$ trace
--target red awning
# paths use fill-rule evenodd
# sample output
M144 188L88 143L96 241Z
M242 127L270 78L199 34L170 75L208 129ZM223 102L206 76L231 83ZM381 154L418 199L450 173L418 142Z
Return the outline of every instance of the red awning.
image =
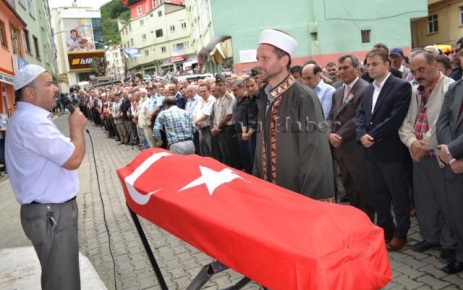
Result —
M183 55L180 55L176 56L172 56L170 60L172 62L177 62L185 60L185 56Z

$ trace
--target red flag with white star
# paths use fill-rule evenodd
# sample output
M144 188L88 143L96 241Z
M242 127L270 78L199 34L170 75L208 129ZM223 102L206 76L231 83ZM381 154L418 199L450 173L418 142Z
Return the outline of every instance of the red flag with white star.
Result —
M117 171L123 186L128 205L136 213L240 273L272 290L305 289L357 289L378 289L386 285L392 277L382 229L374 225L364 213L353 207L316 201L226 166L210 158L204 158L196 155L182 156L160 149L149 149L143 151L127 166Z

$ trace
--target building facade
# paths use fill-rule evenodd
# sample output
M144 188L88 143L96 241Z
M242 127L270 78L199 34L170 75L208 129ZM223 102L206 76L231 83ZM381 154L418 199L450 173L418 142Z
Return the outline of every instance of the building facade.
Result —
M123 80L125 76L125 60L124 51L122 45L118 44L109 46L105 49L106 60L107 64L106 69L106 75L109 80Z
M463 0L428 0L428 16L412 21L413 47L424 47L428 45L441 44L448 44L450 45L456 42L459 38L463 36Z
M16 0L16 11L26 23L27 27L21 30L21 34L24 45L25 55L24 59L18 58L15 65L19 68L28 63L39 65L46 69L53 77L56 82L57 78L53 50L53 43L51 30L50 13L48 1Z
M182 0L134 0L130 1L126 0L122 0L122 4L123 3L130 6L129 7L131 12L131 19L135 19L145 15L147 14L157 7L161 6L162 4L167 3L178 5L182 5L186 1Z
M119 20L119 30L121 34L121 40L123 48L136 48L140 50L140 55L135 57L128 57L126 60L127 67L131 74L140 72L144 75L164 75L168 73L183 71L192 67L183 66L186 64L192 64L196 59L196 55L190 43L190 33L187 12L185 6L171 3L162 3L147 13L131 20L127 22Z
M18 69L16 64L18 63L18 57L24 60L24 47L21 35L21 30L26 28L26 23L16 11L17 8L14 0L0 0L0 81L0 90L1 94L0 103L0 113L7 114L11 114L14 107L15 102L13 82L13 78Z
M383 0L374 0L367 1L359 0L295 0L290 2L282 1L274 1L270 6L266 0L256 0L251 2L244 0L235 0L231 5L228 1L210 0L187 0L186 4L192 24L193 37L192 44L199 55L198 58L205 69L216 66L217 61L226 61L211 55L217 44L223 45L225 40L230 39L232 44L233 66L236 72L246 71L255 65L255 55L260 33L263 29L270 28L280 29L292 35L298 43L298 47L293 58L293 64L300 64L307 59L313 59L323 66L330 61L336 61L340 55L349 53L358 56L362 61L367 51L376 43L381 42L391 47L401 47L405 52L409 52L412 46L411 37L410 20L427 15L427 0L406 1L396 0L389 0L386 5Z
M68 92L70 86L83 82L89 82L94 84L100 81L107 81L106 74L106 66L104 44L105 40L102 31L100 10L87 7L59 7L51 10L51 20L53 37L55 46L56 62L58 77L60 81L59 87L61 92Z

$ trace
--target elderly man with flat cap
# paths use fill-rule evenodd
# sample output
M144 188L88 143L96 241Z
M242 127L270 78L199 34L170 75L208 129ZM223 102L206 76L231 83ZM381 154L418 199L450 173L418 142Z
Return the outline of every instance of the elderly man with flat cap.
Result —
M80 289L78 230L78 212L76 196L79 191L78 169L85 155L84 129L88 121L78 108L68 117L70 138L65 137L52 122L50 112L56 105L57 88L53 83L52 76L39 66L30 63L18 71L13 80L17 109L10 121L6 137L6 158L12 187L17 200L21 205L20 213L23 230L32 243L38 256L42 268L41 283L42 289Z
M312 198L325 201L334 202L334 195L333 172L330 149L326 135L326 126L324 122L323 110L319 100L313 91L294 79L289 71L291 63L291 56L296 49L297 43L292 37L282 31L271 29L265 29L261 34L257 54L257 58L260 75L263 81L268 84L261 89L258 105L259 122L262 128L257 136L256 155L253 174L282 187Z

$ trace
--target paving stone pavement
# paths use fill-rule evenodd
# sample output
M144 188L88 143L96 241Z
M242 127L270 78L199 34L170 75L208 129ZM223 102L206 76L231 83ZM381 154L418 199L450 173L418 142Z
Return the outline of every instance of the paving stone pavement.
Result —
M142 244L127 210L122 189L115 170L128 164L139 152L138 148L118 144L112 139L107 138L103 130L89 123L88 128L94 141L95 153L93 155L88 137L86 158L79 170L81 189L77 199L80 211L79 229L80 251L88 258L108 289L122 289L126 290L145 289L160 289ZM402 251L389 253L390 261L394 279L383 289L463 289L463 274L448 275L438 269L445 266L437 261L439 250L432 250L425 253L412 252L409 245L421 240L416 219L413 219L408 244ZM212 261L211 258L147 221L140 219L169 289L185 289L198 272L202 266ZM0 177L0 195L2 202L0 206L0 249L15 247L30 246L29 242L24 236L19 219L19 209L10 186L5 177ZM213 276L203 289L213 290L227 288L243 277L230 269ZM109 249L108 238L103 216L106 214L110 236L111 249L115 260L116 280L113 276L113 264ZM67 116L63 115L54 119L58 127L67 135ZM262 289L258 284L251 283L242 289ZM97 178L93 158L96 159L98 174ZM99 186L101 189L103 205L99 193Z

